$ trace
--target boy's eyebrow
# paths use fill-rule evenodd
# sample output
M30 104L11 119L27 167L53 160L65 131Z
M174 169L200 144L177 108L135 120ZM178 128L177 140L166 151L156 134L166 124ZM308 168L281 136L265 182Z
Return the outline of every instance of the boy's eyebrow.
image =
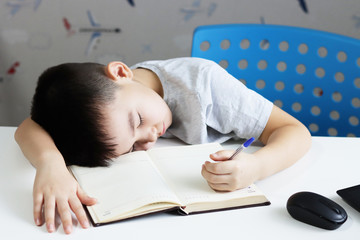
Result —
M133 138L134 136L134 126L135 128L134 120L132 112L129 112L128 114L128 118L130 130L132 134Z

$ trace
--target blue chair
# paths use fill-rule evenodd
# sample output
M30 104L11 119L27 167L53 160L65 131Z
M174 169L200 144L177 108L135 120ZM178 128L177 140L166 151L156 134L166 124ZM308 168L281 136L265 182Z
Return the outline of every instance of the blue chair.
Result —
M218 63L236 78L252 89L259 93L287 112L295 117L308 127L312 135L323 136L360 136L360 40L326 32L295 27L253 24L227 24L219 25L201 26L195 29L193 38L192 51L192 56L213 60Z

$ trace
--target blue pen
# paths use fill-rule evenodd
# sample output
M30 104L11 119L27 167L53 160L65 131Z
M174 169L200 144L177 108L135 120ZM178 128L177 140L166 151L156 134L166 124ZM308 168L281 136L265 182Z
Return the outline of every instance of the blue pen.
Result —
M255 140L254 137L252 137L249 139L244 143L236 149L234 153L228 160L232 160L235 156L246 148L251 145L254 140Z

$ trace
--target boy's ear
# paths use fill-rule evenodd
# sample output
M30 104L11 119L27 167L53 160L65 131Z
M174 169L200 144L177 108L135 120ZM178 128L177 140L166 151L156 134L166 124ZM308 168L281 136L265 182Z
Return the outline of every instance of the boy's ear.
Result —
M131 69L125 64L121 62L115 61L114 62L110 62L106 67L106 75L113 80L119 80L122 78L127 78L132 79L133 77L133 73Z

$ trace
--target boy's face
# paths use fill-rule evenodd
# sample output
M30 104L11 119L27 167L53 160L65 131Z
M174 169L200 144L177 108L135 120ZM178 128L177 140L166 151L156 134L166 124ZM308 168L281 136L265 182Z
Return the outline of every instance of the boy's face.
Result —
M105 125L106 130L110 137L114 138L116 145L116 153L119 155L133 151L140 150L144 150L148 149L154 145L158 137L163 135L172 122L172 115L168 106L162 98L153 90L139 83L129 79L116 82L121 86L121 89L117 90L115 102L106 107L104 112L106 120Z

